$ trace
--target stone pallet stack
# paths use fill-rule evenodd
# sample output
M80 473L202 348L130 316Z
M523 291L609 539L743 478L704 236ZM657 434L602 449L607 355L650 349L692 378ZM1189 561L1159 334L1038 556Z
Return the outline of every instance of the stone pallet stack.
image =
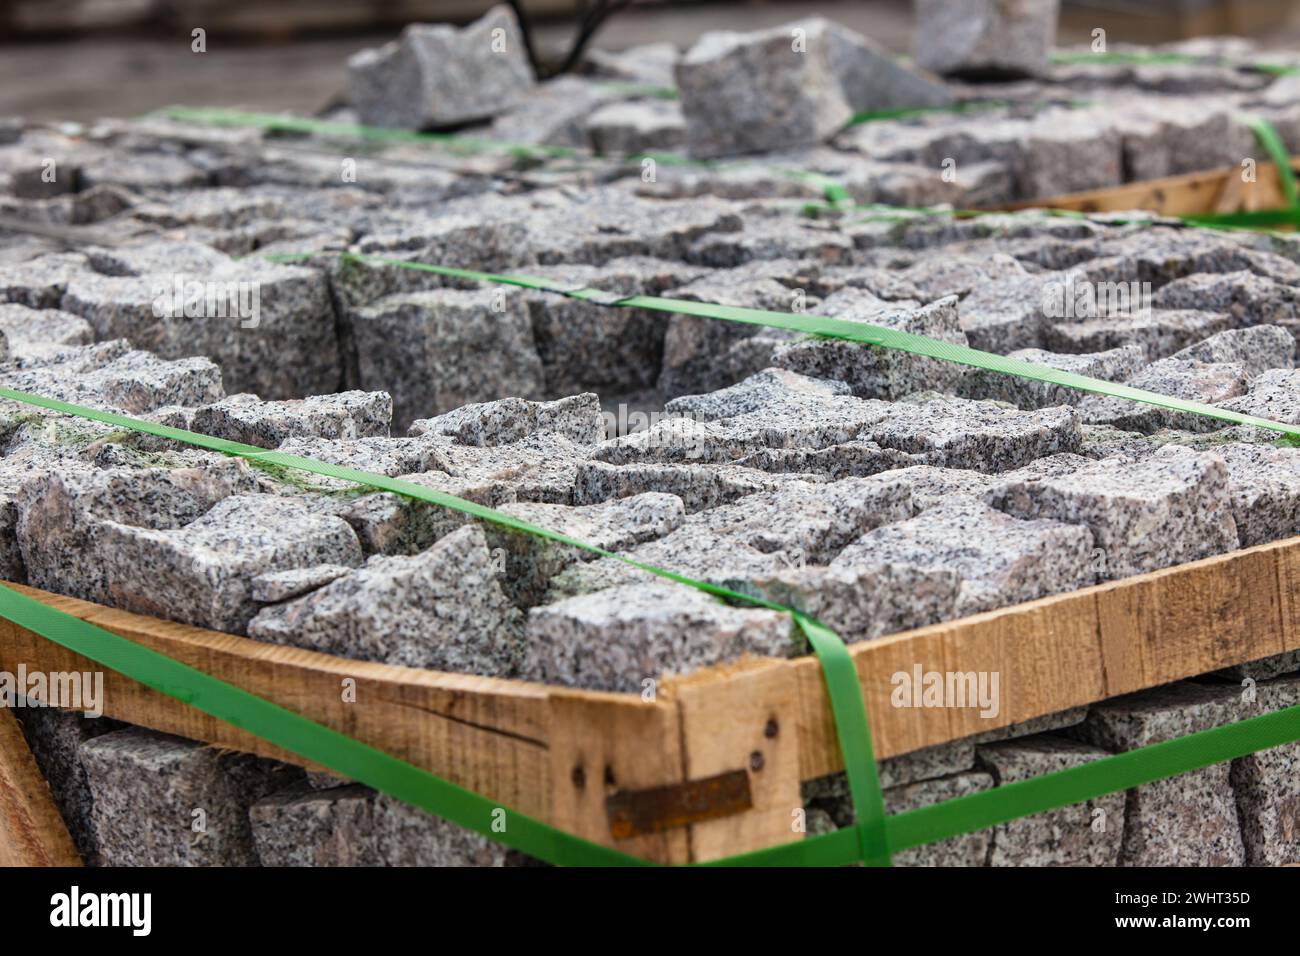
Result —
M1228 153L1237 141L1204 133L1213 117L1244 100L1269 101L1285 137L1296 138L1285 78L1219 89L1224 73L1170 66L1110 92L1097 71L1059 70L1017 88L1025 101L1085 87L1144 106L1122 118L1111 106L1041 113L1006 107L993 119L939 113L873 124L728 166L661 165L652 182L634 165L445 152L398 143L350 156L336 142L159 121L106 122L82 134L15 125L0 153L0 213L89 237L69 244L37 234L0 233L0 384L421 483L693 577L808 610L852 643L1300 534L1300 450L1275 445L1270 434L863 346L476 283L332 255L341 251L533 275L618 296L636 293L862 320L1300 425L1300 372L1294 368L1300 248L1292 239L1014 215L955 221L934 216L801 218L789 198L816 198L818 187L784 174L792 166L835 173L863 200L894 188L929 199L960 197L938 174L945 154L1000 196L1118 181L1140 156L1179 166L1189 140ZM125 609L356 659L616 690L748 654L799 655L788 615L728 605L558 544L519 536L426 504L238 460L6 402L0 410L0 561L7 579ZM83 854L102 863L281 864L521 863L518 855L350 783L108 722L29 709L24 728ZM1273 863L1300 857L1295 745L904 854L899 862L993 864ZM1288 656L884 762L882 773L891 810L974 792L1295 703L1300 658ZM810 25L805 40L830 45L819 79L847 111L869 107L849 80L879 54L825 22ZM1094 317L1058 314L1045 306L1062 287L1107 282L1151 283L1151 307ZM203 318L159 309L179 280L256 287L258 314ZM533 97L566 95L520 82L523 105L496 117L491 130L559 122L532 142L568 138L571 117L538 109ZM806 785L808 830L847 823L843 779ZM771 35L710 41L679 66L753 56L770 70ZM614 101L606 76L563 81ZM286 265L259 258L284 251L325 253ZM598 62L606 73L659 56ZM880 84L940 81L887 72Z

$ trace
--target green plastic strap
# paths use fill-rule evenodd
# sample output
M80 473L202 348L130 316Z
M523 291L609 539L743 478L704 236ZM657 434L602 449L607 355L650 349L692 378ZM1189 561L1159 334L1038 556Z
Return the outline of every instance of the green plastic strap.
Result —
M519 274L497 274L378 256L341 253L343 259L364 264L404 268L448 277L527 288L617 307L636 308L789 330L904 352L1101 395L1131 400L1171 410L1218 419L1233 424L1248 425L1281 433L1289 440L1300 442L1300 427L1057 369L1045 365L977 350L971 347L863 322L799 313L787 313L651 296L636 295L609 302L607 291L565 288L550 280ZM304 253L267 256L273 262L300 262L310 260L318 254Z
M1290 210L1300 210L1300 193L1297 189L1296 177L1291 165L1291 158L1278 132L1270 122L1258 116L1245 116L1241 119L1251 130L1269 154L1277 169Z
M735 603L787 612L809 643L821 664L846 765L864 860L888 866L889 856L884 835L884 806L871 742L870 729L855 666L843 642L834 632L801 611L647 564L471 501L412 482L132 418L0 386L0 397L136 432L167 439L264 464L292 468L393 493L451 509L497 525L616 560L643 571ZM355 777L378 788L385 789L370 778ZM336 766L347 777L351 772ZM238 714L237 706L226 712Z

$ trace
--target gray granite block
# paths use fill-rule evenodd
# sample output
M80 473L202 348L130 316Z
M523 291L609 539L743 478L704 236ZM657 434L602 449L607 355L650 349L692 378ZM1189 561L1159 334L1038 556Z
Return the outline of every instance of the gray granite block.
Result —
M365 787L353 785L318 790L307 786L288 788L257 801L248 809L252 835L259 862L264 866L364 866L502 866L521 859L520 855L492 840Z
M820 17L753 33L707 32L676 62L675 77L687 126L687 147L693 156L707 157L775 150L814 144L830 138L853 117L853 109L834 69L832 32L836 26ZM796 31L802 32L802 49Z
M1040 457L1077 450L1080 438L1079 421L1073 408L1059 407L1024 412L990 402L977 402L960 399L935 398L921 403L897 403L890 406L883 420L863 430L861 436L886 447L915 456L918 463L994 473L1020 467Z
M1114 866L1118 864L1125 828L1125 795L1121 792L1000 824L994 830L990 866ZM999 786L1082 765L1109 755L1104 750L1052 735L1042 735L978 747L980 764L993 771Z
M883 475L823 483L791 483L775 491L755 494L728 504L687 516L681 527L664 537L633 548L627 554L634 559L731 587L745 588L754 577L796 567L828 564L838 552L870 529L911 515L910 488ZM567 569L554 579L556 594L582 593L640 579L641 573L614 559L606 558Z
M1300 863L1300 743L1291 743L1245 756L1232 762L1231 780L1241 824L1247 864L1257 866L1275 866ZM1267 713L1300 705L1300 679L1292 678L1257 684L1257 702L1260 712Z
M966 0L956 3L939 0L920 0L916 9L917 22L914 34L914 57L921 67L943 74L972 74L983 77L1037 75L1047 71L1049 53L1055 42L1059 2L1055 0L1021 0L1012 4L999 0Z
M1223 763L1149 783L1128 792L1121 866L1204 866L1243 865L1246 861L1240 822L1230 778L1230 764ZM1096 704L1073 735L1112 752L1126 752L1256 715L1243 701L1240 688L1180 683Z
M1093 536L1086 527L1049 520L1021 521L971 499L957 498L929 509L914 518L872 530L839 553L832 566L855 569L880 569L901 566L920 570L955 572L961 582L952 613L963 616L1093 584Z
M1231 317L1235 326L1250 326L1290 321L1300 318L1300 299L1293 288L1274 278L1258 274L1248 269L1235 271L1206 270L1174 279L1155 292L1151 303L1158 309L1193 309L1225 314Z
M660 492L678 496L689 514L728 503L758 492L776 490L792 481L810 482L823 480L821 476L809 474L775 474L752 468L726 464L708 465L640 463L617 466L598 461L587 461L579 464L574 491L574 504L584 505L651 492Z
M1246 394L1217 403L1223 408L1274 421L1293 425L1300 424L1300 370L1277 368L1265 371L1251 380Z
M82 744L78 751L93 799L92 820L102 866L250 866L258 863L248 819L249 806L265 795L301 779L301 769L137 728L130 728L96 737Z
M651 492L595 504L577 507L540 503L505 504L500 510L518 519L608 551L618 552L666 535L681 526L685 518L685 510L681 500L674 495ZM484 522L487 544L499 568L502 588L516 603L526 607L540 602L554 576L576 561L589 561L599 557L595 553Z
M748 654L764 656L793 656L798 650L788 614L763 609L731 607L695 589L653 579L642 573L642 582L576 596L529 610L523 660L518 676L547 683L610 690L642 692L646 681L657 681L664 673L683 673Z
M1211 363L1234 363L1243 366L1249 376L1254 377L1269 369L1289 369L1294 366L1296 346L1294 335L1287 329L1276 325L1256 325L1247 328L1226 330L1173 354L1173 359L1188 359Z
M1009 483L993 503L1001 510L1021 518L1049 518L1090 527L1104 563L1101 580L1116 579L1187 562L1236 548L1237 530L1232 514L1227 466L1221 457L1177 446L1166 446L1143 460L1106 459L1068 474Z
M1191 309L1156 309L1133 316L1106 317L1048 324L1044 332L1044 344L1053 352L1077 354L1102 352L1130 345L1142 346L1150 360L1165 358L1210 336L1236 327L1238 323L1229 313Z
M777 366L812 377L846 383L855 395L862 398L894 399L918 391L953 392L963 377L964 368L951 362L927 358L899 350L844 341L812 337L776 347L773 360ZM848 321L858 321L893 330L965 345L966 337L958 324L956 297L948 297L914 310L901 310L861 289L845 289L831 295L817 307L816 313Z
M1003 401L1023 409L1035 409L1067 404L1078 405L1089 393L1076 389L1000 372L969 369L958 390L962 397ZM1037 349L1016 350L1008 354L1008 358L1019 359L1071 373L1113 382L1126 380L1147 363L1145 351L1135 344L1097 353L1073 354L1059 354Z
M500 296L492 290L473 292L447 289L390 296L350 314L351 333L356 344L361 389L386 391L393 397L393 426L400 431L414 420L448 412L467 403L487 401L509 395L527 399L541 398L544 386L541 363L534 343L531 321L521 296Z
M232 395L220 401L194 410L188 425L190 430L264 448L275 448L291 437L310 436L332 439L350 439L387 436L392 412L392 401L386 392L349 392L273 402L264 402L249 394Z
M1214 448L1227 464L1232 512L1237 527L1240 544L1245 547L1261 544L1300 533L1300 450L1264 444L1231 443Z
M348 524L336 516L311 512L300 500L270 495L234 495L222 499L205 514L181 528L156 530L104 520L94 553L80 555L81 561L91 557L100 566L107 603L140 613L151 614L225 632L242 633L258 609L252 595L251 579L262 573L328 564L357 565L363 560L360 543Z
M477 446L501 446L520 441L539 432L554 432L581 446L595 445L606 439L606 422L597 396L591 392L547 402L534 402L519 398L507 398L483 403L464 405L435 418L415 420L408 431L411 436L447 436L459 444Z
M472 525L449 534L428 550L414 556L372 556L365 565L297 599L263 608L248 626L248 634L255 639L363 660L418 667L494 675L512 674L520 655L520 618L498 585L482 529Z
M219 363L226 386L233 391L247 391L275 399L334 391L340 386L339 353L334 310L324 276L314 269L273 263L254 257L235 261L210 249L205 262L189 269L169 263L166 242L149 247L150 271L123 275L104 275L86 270L71 275L58 307L88 320L98 340L122 338L167 360L201 354Z
M496 5L481 18L460 30L448 25L408 24L397 41L352 55L348 62L348 95L363 124L413 129L458 123L492 116L512 107L535 81L515 13L506 5Z
M1126 380L1124 384L1160 395L1206 404L1224 404L1246 392L1248 380L1247 367L1238 363L1211 363L1173 357L1157 361ZM1120 429L1148 433L1164 428L1204 431L1223 426L1219 420L1199 414L1173 411L1149 403L1109 396L1091 395L1082 399L1078 405L1080 417L1087 423L1107 425Z

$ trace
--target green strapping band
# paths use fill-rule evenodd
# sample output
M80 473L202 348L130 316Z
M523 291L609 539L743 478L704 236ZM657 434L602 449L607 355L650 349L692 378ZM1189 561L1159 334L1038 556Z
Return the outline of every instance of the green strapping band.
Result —
M1278 432L1290 440L1300 443L1300 427L1065 371L1020 359L1015 359L957 344L864 322L800 313L788 313L643 295L628 296L610 303L607 292L591 289L572 290L547 279L519 274L499 274L430 264L394 258L346 253L266 255L273 262L304 262L320 256L340 256L343 260L367 265L397 267L454 278L533 289L613 307L635 308L775 328L899 351L1091 393L1135 401L1166 409L1218 419L1232 424L1252 426Z

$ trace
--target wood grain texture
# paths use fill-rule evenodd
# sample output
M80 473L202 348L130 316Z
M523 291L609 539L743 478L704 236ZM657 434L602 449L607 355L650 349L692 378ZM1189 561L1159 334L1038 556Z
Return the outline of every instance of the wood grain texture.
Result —
M82 862L13 712L0 706L0 866L80 866Z
M1145 210L1171 216L1276 209L1286 206L1286 198L1278 177L1277 165L1269 162L1258 162L1255 182L1242 182L1242 167L1233 167L1197 172L1086 191L1011 203L997 208L1013 211L1032 208L1050 208L1082 212L1120 212L1134 210ZM1300 160L1292 160L1293 168L1300 170Z

